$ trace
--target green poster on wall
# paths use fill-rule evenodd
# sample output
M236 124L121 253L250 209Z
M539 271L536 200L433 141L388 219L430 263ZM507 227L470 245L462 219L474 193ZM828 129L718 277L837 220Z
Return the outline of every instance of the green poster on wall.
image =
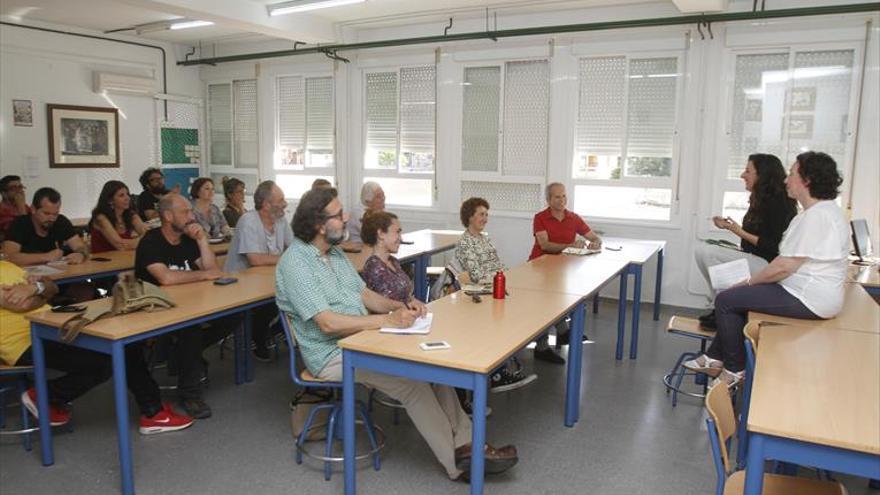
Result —
M161 128L162 164L196 164L200 163L200 149L197 129Z

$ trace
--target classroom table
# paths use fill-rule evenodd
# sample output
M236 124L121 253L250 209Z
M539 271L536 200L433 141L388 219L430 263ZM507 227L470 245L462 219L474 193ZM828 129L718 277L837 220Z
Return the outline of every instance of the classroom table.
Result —
M394 255L402 264L412 263L414 267L414 294L420 301L426 301L428 293L428 283L427 270L432 255L454 248L461 236L462 231L424 229L403 234L403 241L412 244L401 244L398 253ZM348 257L358 272L362 271L364 263L371 253L371 247L363 245L358 253L347 252Z
M880 480L880 334L829 327L779 325L762 327L748 420L749 442L745 489L745 495L762 494L764 460L772 459Z
M877 264L868 266L862 265L850 264L848 268L847 279L848 282L861 284L870 295L880 295L880 265Z
M112 359L114 396L116 411L122 494L129 495L134 493L133 473L125 361L125 345L155 337L235 313L247 312L242 325L235 330L235 380L237 384L252 380L253 369L249 350L250 340L250 309L274 301L274 274L241 272L237 274L238 282L227 286L216 286L210 281L162 287L177 306L166 310L151 312L138 312L99 320L85 327L71 345L110 355ZM73 315L46 311L25 315L31 322L31 332L35 382L37 393L42 461L46 467L54 463L52 432L49 422L49 406L44 345L45 340L59 341L58 328Z
M567 313L572 317L572 341L579 341L583 331L584 305L582 297L563 293L548 293L524 288L511 288L506 299L498 300L485 296L479 304L460 291L432 302L427 306L434 315L430 335L398 335L366 330L338 341L343 352L343 428L345 467L345 494L353 495L356 491L354 410L355 368L370 369L382 373L472 390L474 399L472 445L481 447L485 442L487 385L488 375L514 353L532 341ZM582 346L571 346L568 363L565 408L565 424L570 427L578 420ZM470 488L472 494L482 493L484 456L482 448L473 448ZM422 351L419 342L438 340L447 341L452 347L447 350Z
M766 323L825 328L838 328L877 334L880 334L880 306L860 284L846 283L844 287L844 303L840 313L836 317L824 320L814 320L790 318L756 312L749 312L748 317L750 321L756 320Z
M619 274L624 273L629 263L625 259L610 258L601 259L593 255L586 256L568 255L545 255L512 268L505 272L507 287L532 289L552 293L564 293L578 296L585 299L596 293L609 281ZM619 320L616 349L617 356L622 355L625 336L625 325L619 323L625 321L626 301L625 295L618 300L618 316Z
M89 260L79 264L53 264L49 266L62 271L47 276L59 286L85 280L117 275L122 272L134 269L135 251L129 250L127 251L110 251L92 254ZM223 255L227 253L230 243L224 242L210 245L215 255ZM95 260L100 257L101 261Z
M627 282L629 274L634 276L633 298L633 316L629 359L637 359L640 313L642 270L643 265L656 254L657 260L653 314L654 321L659 320L661 296L664 254L666 241L633 239L616 237L602 237L603 247L602 252L591 256L601 259L626 260L628 263L625 271L620 274L619 298L625 302L627 298ZM620 312L618 323L620 335L625 325L625 312ZM593 300L593 312L597 314L599 297L597 292ZM618 347L616 351L616 359L621 360L623 356L623 347Z

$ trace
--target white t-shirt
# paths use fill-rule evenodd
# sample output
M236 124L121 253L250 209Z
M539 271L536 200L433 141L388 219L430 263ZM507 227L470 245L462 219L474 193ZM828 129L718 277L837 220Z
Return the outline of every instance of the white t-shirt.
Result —
M247 258L247 253L280 255L292 243L294 237L290 226L284 217L277 219L274 225L274 232L270 233L265 229L259 216L259 211L251 210L241 216L236 225L235 233L228 251L224 271L229 272L235 272L249 268L250 264Z
M779 282L784 289L799 300L816 315L822 318L833 318L841 309L843 302L843 285L845 281L849 248L849 229L842 212L833 200L823 200L794 216L779 245L780 256L791 257L803 257L808 258L796 272Z

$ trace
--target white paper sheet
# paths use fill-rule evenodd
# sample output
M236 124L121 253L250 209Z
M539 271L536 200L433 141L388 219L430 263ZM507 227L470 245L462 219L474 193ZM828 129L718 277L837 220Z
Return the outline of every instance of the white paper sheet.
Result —
M599 253L603 250L600 248L596 249L592 249L585 247L581 248L567 247L562 252L563 254L574 255L587 255Z
M416 319L412 326L405 328L390 328L384 327L379 330L383 333L404 334L426 334L430 333L433 317L433 313L427 313L426 317L421 317Z
M741 258L733 261L708 267L708 270L712 286L716 291L725 290L738 283L747 280L750 276L749 266L747 261Z

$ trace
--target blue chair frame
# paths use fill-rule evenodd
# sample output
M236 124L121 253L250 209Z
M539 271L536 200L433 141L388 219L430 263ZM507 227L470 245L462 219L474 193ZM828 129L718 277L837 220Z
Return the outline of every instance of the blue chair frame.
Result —
M5 399L7 392L14 391L17 398L24 394L28 387L27 376L33 373L33 367L29 366L2 366L0 369L0 377L10 377L12 382L8 385L4 384L0 385L0 430L0 434L5 435L22 435L22 440L23 446L26 451L32 451L32 444L31 433L39 431L39 427L31 425L29 413L23 402L19 404L21 412L21 430L6 431L6 401Z
M325 456L321 459L324 463L324 478L329 481L332 473L332 462L343 462L343 457L336 458L332 457L332 449L334 440L342 440L342 402L341 398L342 382L330 381L313 381L303 379L297 372L297 353L298 345L287 315L279 310L279 314L287 341L290 355L290 372L292 379L296 385L303 388L332 389L334 397L332 401L314 407L307 418L302 431L296 440L295 457L296 464L301 464L304 450L304 444L311 430L315 427L314 421L319 411L329 410L325 448ZM369 415L365 406L361 401L357 401L357 406L356 410L364 425L369 441L371 449L367 454L361 455L358 459L372 455L374 471L380 470L380 462L379 451L385 444L378 444L375 433L376 428Z

